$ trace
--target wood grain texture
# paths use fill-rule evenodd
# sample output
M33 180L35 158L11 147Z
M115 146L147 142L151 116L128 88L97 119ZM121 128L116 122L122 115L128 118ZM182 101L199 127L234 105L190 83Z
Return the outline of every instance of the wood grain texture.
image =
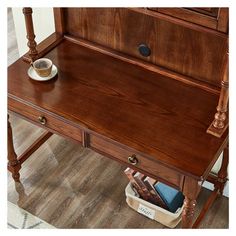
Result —
M10 110L20 109L21 100L46 113L55 114L79 125L84 129L97 133L142 153L152 157L156 161L198 178L206 177L227 140L227 131L220 139L213 137L205 132L213 117L218 100L218 96L157 74L129 64L94 51L65 40L45 56L52 60L59 69L58 78L46 83L40 83L29 79L26 74L29 65L21 61L17 61L14 66L10 66L8 71L9 95L19 105L15 106L13 102L9 104Z
M62 35L65 33L64 20L64 12L63 8L55 8L53 9L54 11L54 15L55 29L56 33L58 33Z
M36 59L43 57L44 55L57 45L63 40L63 36L62 38L61 34L54 32L48 37L37 45L38 54L37 55L35 58ZM23 59L24 61L29 63L31 62L31 58L30 58L28 53L26 53L23 57Z
M217 29L224 32L229 32L229 8L220 8L218 18L218 22Z
M198 31L154 17L127 9L117 8L94 9L92 8L69 8L65 10L65 27L68 34L95 42L102 45L141 59L174 71L214 85L220 86L221 80L219 73L222 63L222 57L227 49L227 37L223 38L216 35ZM142 43L147 44L151 49L151 55L148 57L141 56L138 51L138 46Z
M136 157L138 161L139 162L135 165L129 164L128 160L127 162L128 157L134 155L132 151L125 148L120 147L115 144L113 144L110 142L100 138L93 135L91 135L90 140L90 144L91 148L100 153L106 156L106 155L114 159L117 159L121 161L121 162L125 162L127 166L138 171L142 171L143 173L147 173L160 181L165 182L180 190L182 190L184 176L179 173L178 172L168 168L164 165L159 164L155 163L152 159L145 158L144 156L135 154Z
M34 96L31 91L25 92L23 88L11 81L11 87L15 86L13 93L9 93L9 108L34 123L37 115L42 112L46 114L45 120L51 121L44 128L54 129L60 134L73 138L77 132L81 134L82 144L86 146L93 145L94 137L100 137L95 143L99 145L94 149L103 152L104 139L108 140L104 154L109 154L111 148L113 158L125 163L123 159L127 150L134 150L135 155L141 155L146 158L141 160L139 168L154 176L160 175L158 165L166 165L168 176L164 176L168 183L172 179L177 180L176 176L171 177L175 170L184 176L178 185L182 187L186 202L184 209L182 226L189 228L194 217L193 210L202 182L207 176L221 151L225 147L227 140L227 132L219 141L212 141L213 145L209 147L209 138L205 135L205 143L211 151L206 153L206 148L200 143L200 153L193 152L190 160L180 152L186 150L186 145L191 144L192 149L199 148L198 142L200 138L202 125L206 122L204 118L212 114L209 108L215 101L216 95L202 90L198 87L182 84L178 81L169 83L169 78L158 73L153 73L136 66L116 60L111 60L111 58L73 43L66 40L59 45L55 44L55 48L45 56L52 57L60 66L61 70L58 77L54 81L53 87L47 86L56 97L62 97L67 101L56 104L47 101L43 89L39 87L41 96ZM172 137L174 128L181 143L170 139L171 148L162 147L161 137ZM181 102L186 99L181 106L176 106L178 110L172 110L174 104L170 96L158 94L158 90L164 92L168 92ZM94 208L100 200L100 196L89 203L83 202L86 206L84 214L88 212L94 213ZM81 90L75 86L66 88L66 94L58 86L58 81L62 82L61 79L68 80L65 84L86 86ZM82 65L82 74L71 73L73 67L78 68L78 56L86 65ZM82 93L81 103L76 102L70 106L70 96L62 96L68 94L77 98ZM14 74L20 68L25 67L17 62L8 70ZM72 123L77 124L73 133L65 135L67 129ZM219 44L224 45L226 38L219 34L211 34L214 38L218 37L224 41ZM201 100L196 99L197 95L201 95L206 107L202 109ZM153 130L162 131L154 136L154 140L150 137ZM184 26L171 22L163 21L175 25L174 30ZM115 31L115 38L119 40L122 33ZM138 82L140 75L147 78L142 83ZM209 33L209 31L198 31L192 30L201 34ZM150 97L143 96L143 87ZM189 115L189 105L193 111L193 116ZM199 155L207 155L207 158L201 159ZM202 160L205 164L200 166L198 162ZM212 85L218 85L214 78ZM110 70L102 70L106 65ZM90 115L85 106L89 106ZM148 159L153 162L146 165ZM129 119L123 120L124 114ZM117 108L113 110L107 105ZM125 149L121 152L117 147ZM142 101L138 100L141 93ZM77 80L71 83L71 78ZM109 99L109 104L103 103ZM195 99L195 104L189 101ZM118 124L112 124L113 119ZM147 23L145 29L150 28ZM77 112L73 114L71 108ZM155 19L159 22L164 19ZM169 125L161 127L164 123ZM186 138L191 138L188 143ZM151 80L154 76L157 80ZM129 87L125 82L129 81ZM194 132L190 136L188 132ZM196 57L202 59L201 55ZM193 53L192 49L188 54ZM62 23L59 27L64 27ZM128 90L124 90L125 85ZM165 167L161 167L162 172ZM128 130L123 131L124 127ZM180 38L179 36L173 42ZM192 73L195 70L191 68ZM198 120L201 124L199 127ZM52 127L55 122L56 126ZM131 133L135 130L135 134ZM134 11L135 14L140 14ZM187 32L190 32L188 27Z
M81 146L56 135L54 135L24 163L24 168L22 168L22 185L14 183L9 172L8 179L8 200L19 205L19 206L49 223L59 228L154 228L164 228L164 226L141 215L129 208L125 200L124 190L128 182L126 177L123 172L126 167L98 154L91 150L82 148ZM13 127L14 140L16 151L18 155L38 137L44 130L14 116L9 116ZM228 228L228 199L225 197L219 197L210 209L199 228ZM196 215L204 204L205 199L211 194L209 190L203 189L197 200ZM180 223L177 228L181 227Z
M187 8L185 9L189 9L189 10L201 13L205 15L208 15L213 17L217 17L219 12L219 8L215 7L208 7L210 8L202 7L190 7L192 8Z
M200 25L224 32L224 33L228 33L228 8L207 8L209 9L203 8L150 8L148 9L152 10L166 14L172 17L174 17L187 21Z
M33 13L32 8L28 7L24 7L26 8L23 8L23 12L25 19L25 23L27 35L26 38L27 36L28 41L27 45L29 48L28 54L32 62L38 57L37 44L35 40L34 27L33 25L32 14Z
M196 200L194 199L195 200L190 199L187 197L185 197L184 204L184 206L182 216L182 228L191 228L192 226L194 215L196 204Z
M128 8L131 9L133 11L153 17L163 20L179 25L183 26L189 29L198 31L199 32L203 32L215 35L224 38L225 40L228 36L227 34L213 29L196 24L191 22L187 21L168 15L162 13L157 11L152 11L147 8Z
M225 130L228 126L228 116L227 112L228 108L229 92L229 64L228 62L229 58L228 53L225 53L224 58L224 66L221 75L222 73L222 77L221 90L217 108L216 109L217 111L214 117L214 119L212 123L207 130L207 132L216 136L217 137L221 137Z
M198 228L204 217L205 216L212 205L217 197L218 193L219 193L219 189L214 189L214 190L211 194L210 196L205 203L203 207L201 212L198 217L194 223L192 228Z
M19 180L20 176L19 171L21 168L21 164L19 160L18 161L17 156L14 149L13 139L12 128L9 119L9 114L8 116L7 127L8 133L7 131L8 140L7 145L8 143L8 157L7 155L8 163L8 170L11 171L13 179L17 182L19 182Z
M93 42L86 40L80 38L80 39L77 38L70 35L65 35L64 37L68 40L74 43L88 48L102 53L129 63L135 65L139 66L150 71L160 74L172 79L180 81L186 84L201 88L202 89L218 95L220 94L220 88L214 85L212 85L206 82L197 80L193 78L164 68L156 65L155 64L151 64L141 59L135 58L126 54L124 54L113 49L108 49L108 48Z

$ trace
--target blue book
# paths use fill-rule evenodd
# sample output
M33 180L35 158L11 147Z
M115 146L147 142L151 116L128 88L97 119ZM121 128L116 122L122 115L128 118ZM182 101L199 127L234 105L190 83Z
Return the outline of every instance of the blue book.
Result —
M157 182L154 186L154 187L167 206L170 212L175 213L178 208L182 206L184 198L183 193L171 187L160 182Z

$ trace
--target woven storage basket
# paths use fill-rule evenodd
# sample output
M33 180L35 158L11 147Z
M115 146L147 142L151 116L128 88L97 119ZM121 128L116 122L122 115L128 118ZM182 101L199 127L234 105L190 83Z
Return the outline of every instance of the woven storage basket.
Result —
M166 226L170 228L175 228L177 225L181 220L181 214L183 209L183 205L182 207L177 209L178 210L174 213L173 213L153 204L146 201L138 197L134 190L132 188L131 184L129 183L125 189L126 199L127 204L136 211L137 211L142 214L149 218L157 221Z

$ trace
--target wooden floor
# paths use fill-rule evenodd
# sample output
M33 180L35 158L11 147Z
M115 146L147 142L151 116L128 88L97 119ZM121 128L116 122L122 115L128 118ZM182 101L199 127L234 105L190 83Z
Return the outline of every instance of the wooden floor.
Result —
M8 176L8 200L14 203L38 217L59 228L164 228L162 225L145 217L130 209L126 203L124 191L128 181L123 173L125 167L114 161L102 156L71 141L55 135L54 135L24 163L21 172L21 184L15 184L9 173ZM11 115L10 118L13 128L14 144L18 155L44 131L23 120ZM202 223L201 228L228 228L228 198L224 197L219 197L212 207ZM9 64L18 58L18 54L14 33L14 26L10 15L10 11L8 32L9 42L8 48L9 52L8 64ZM203 189L199 197L196 213L198 213L210 191Z

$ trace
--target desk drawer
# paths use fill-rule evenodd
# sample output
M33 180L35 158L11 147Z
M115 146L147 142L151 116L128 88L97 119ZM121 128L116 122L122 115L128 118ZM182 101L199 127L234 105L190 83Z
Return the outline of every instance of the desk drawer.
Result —
M129 150L121 147L116 144L110 142L99 137L91 135L90 138L90 146L98 152L99 152L104 155L107 155L112 158L118 159L120 161L124 163L132 168L142 171L142 170L148 174L148 173L154 177L170 184L180 189L181 191L183 182L183 176L179 173L154 161L146 157L144 157ZM139 162L135 165L130 164L127 158L133 155L135 155L138 161Z
M44 128L47 128L53 132L69 137L76 140L77 141L81 142L82 138L81 130L79 128L72 125L67 122L64 121L59 118L54 117L53 115L49 114L45 111L38 110L38 109L22 103L15 100L11 98L8 98L8 108L12 111L28 119L33 123L40 126Z

